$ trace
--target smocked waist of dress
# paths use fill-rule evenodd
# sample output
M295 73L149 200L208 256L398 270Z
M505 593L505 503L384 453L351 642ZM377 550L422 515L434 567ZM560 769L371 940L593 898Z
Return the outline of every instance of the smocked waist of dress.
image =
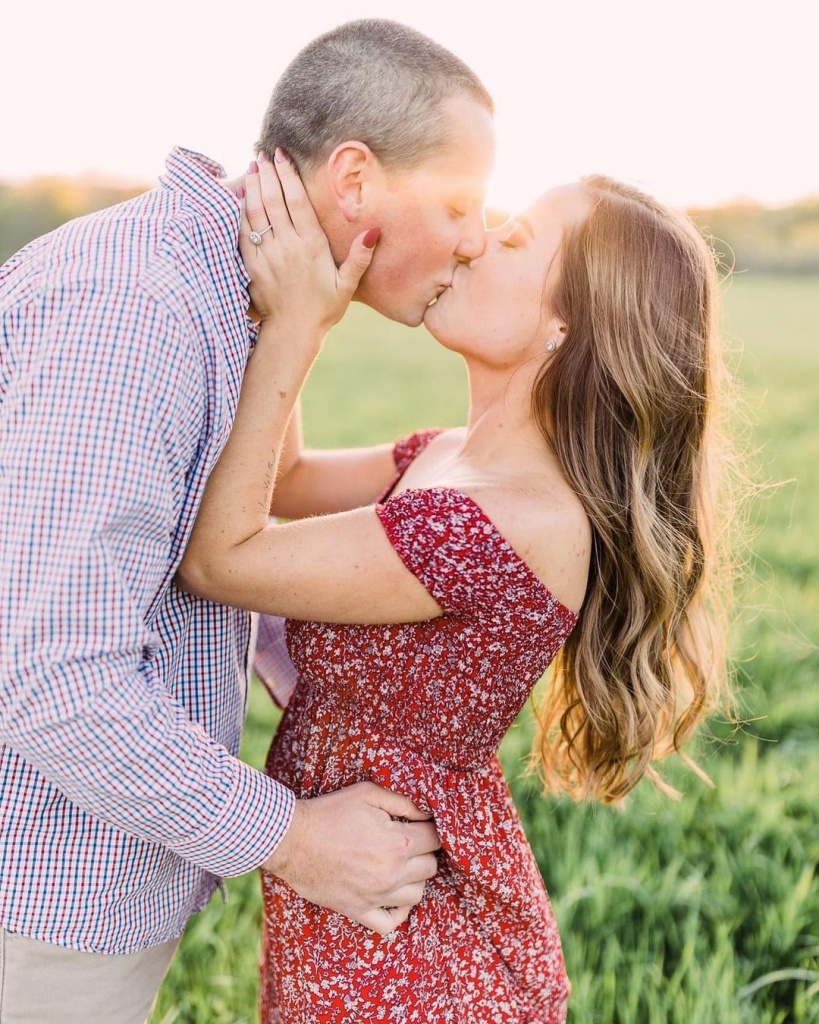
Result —
M360 781L368 781L406 796L420 809L432 815L451 871L478 883L486 896L491 892L504 903L514 903L517 914L521 913L519 893L526 893L526 900L542 899L542 884L527 844L496 754L464 768L454 768L406 745L401 738L374 731L366 736L346 732L326 744L309 745L303 760L284 720L284 733L277 738L268 761L268 771L304 799L334 791ZM514 896L507 891L509 878L525 879ZM496 876L499 858L504 862L503 877Z
M384 748L383 754L414 754L444 769L464 772L479 771L494 759L505 734L517 715L518 706L495 707L488 701L480 705L466 700L444 704L438 701L414 702L360 693L350 699L346 694L318 689L301 677L279 729L289 734L298 747L298 761L333 756L343 749L351 753L376 741Z
M480 772L497 761L498 744L493 734L488 738L471 736L454 728L451 735L441 735L439 725L432 719L428 722L385 722L378 714L362 714L352 723L332 703L308 710L294 705L289 707L278 729L277 746L283 745L290 751L286 760L295 768L319 768L332 762L345 775L359 774L366 764L400 764L406 761L425 765L428 769L459 773Z

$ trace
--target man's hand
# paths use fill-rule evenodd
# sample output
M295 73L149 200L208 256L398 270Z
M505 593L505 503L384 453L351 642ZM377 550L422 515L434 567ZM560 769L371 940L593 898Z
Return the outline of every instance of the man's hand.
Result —
M297 802L293 823L276 851L261 867L281 878L304 898L336 911L383 935L391 932L408 917L411 907L421 900L426 880L436 875L437 863L434 851L441 847L432 819L404 797L364 781L324 796Z

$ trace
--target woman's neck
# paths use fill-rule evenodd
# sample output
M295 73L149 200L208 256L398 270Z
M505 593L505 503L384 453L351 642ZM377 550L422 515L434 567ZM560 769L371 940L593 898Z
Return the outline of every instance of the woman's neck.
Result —
M531 451L532 444L542 451L544 444L543 437L531 414L531 400L532 388L540 367L534 363L516 367L510 371L466 359L469 385L469 411L466 437L461 450L476 457L480 454L491 459L508 459L518 449Z

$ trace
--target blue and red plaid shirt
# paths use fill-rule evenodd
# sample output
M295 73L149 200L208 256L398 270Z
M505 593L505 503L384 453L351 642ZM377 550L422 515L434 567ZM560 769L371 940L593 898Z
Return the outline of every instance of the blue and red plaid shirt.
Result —
M237 250L240 202L221 182L223 168L190 151L173 151L159 187L127 203L75 221L27 245L0 269L0 510L0 925L10 931L82 950L125 953L174 938L210 897L219 879L254 869L273 851L291 822L293 794L236 758L245 711L250 625L248 614L184 595L172 583L206 480L229 433L253 334L246 317L248 279Z

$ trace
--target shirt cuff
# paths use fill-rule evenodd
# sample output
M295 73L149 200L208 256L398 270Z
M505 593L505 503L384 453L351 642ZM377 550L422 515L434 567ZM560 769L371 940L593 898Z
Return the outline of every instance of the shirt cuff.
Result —
M174 844L175 853L220 877L232 877L258 868L271 856L286 834L292 821L296 800L295 794L280 783L237 759L233 759L234 778L225 803L207 833L188 843Z

